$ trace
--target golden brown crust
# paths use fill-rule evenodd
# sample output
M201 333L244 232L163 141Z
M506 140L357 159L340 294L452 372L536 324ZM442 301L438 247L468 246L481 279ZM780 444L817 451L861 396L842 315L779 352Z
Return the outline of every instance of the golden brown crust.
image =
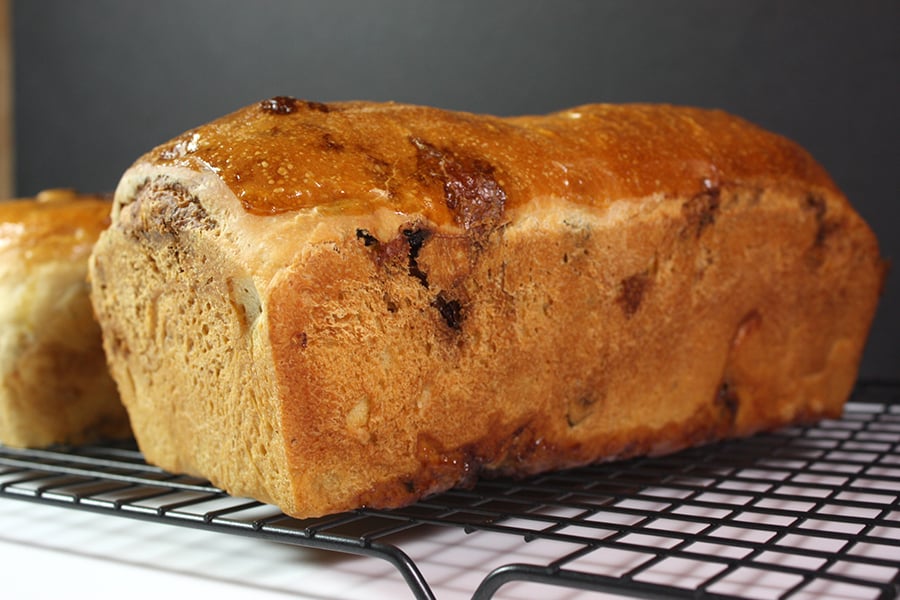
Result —
M130 436L130 428L114 384L107 370L98 326L93 316L88 296L87 261L96 239L109 223L111 199L95 195L81 195L69 190L46 190L34 198L0 203L0 339L0 442L13 446L37 447L60 443L79 443L107 438L124 438Z
M520 475L618 457L673 451L683 447L838 414L851 388L883 271L874 241L866 227L829 195L834 224L825 249L819 245L822 223L803 192L775 187L766 191L726 188L715 221L700 228L682 211L682 199L623 223L565 222L574 212L536 214L545 229L510 224L476 252L458 286L425 288L405 272L405 259L381 265L358 240L319 254L272 291L268 301L274 362L284 398L282 424L297 490L292 506L398 505L490 472ZM441 296L459 301L458 316L452 321L433 307ZM452 238L433 237L419 253L423 257ZM330 464L329 473L308 467L315 463ZM348 499L340 496L355 486L362 491ZM419 265L431 284L428 262Z
M4 259L11 261L40 262L48 260L68 258L85 261L99 235L110 223L111 196L81 194L69 189L52 189L40 192L35 198L22 199L0 202L0 250L17 253Z
M94 300L111 364L147 458L167 468L200 474L233 492L272 501L295 516L312 516L364 506L394 507L486 474L523 474L635 454L654 453L839 413L852 385L884 273L875 238L820 167L797 145L723 113L665 106L587 106L544 117L497 118L408 106L356 103L323 105L276 97L196 129L142 157L125 175L117 191L114 222L93 253Z
M470 225L505 208L514 208L546 196L564 197L573 203L602 208L619 198L640 199L662 190L674 196L693 196L710 187L787 179L800 184L835 189L825 171L796 144L723 112L659 105L587 105L549 115L506 118L455 112L420 106L347 102L326 104L274 97L192 130L151 152L144 160L159 165L182 165L215 170L248 210L259 215L309 208L364 214L383 207L402 212L421 214L438 225Z

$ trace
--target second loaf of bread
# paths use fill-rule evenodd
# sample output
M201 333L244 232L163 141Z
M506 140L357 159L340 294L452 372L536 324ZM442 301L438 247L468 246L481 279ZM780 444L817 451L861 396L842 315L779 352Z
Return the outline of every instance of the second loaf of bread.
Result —
M88 259L94 242L108 223L112 203L109 198L59 189L42 191L35 199L20 199L0 202L0 444L19 447L43 447L55 444L75 444L130 437L128 418L108 372L99 329L92 312L87 279Z
M487 473L520 475L612 458L672 451L686 446L839 414L853 383L884 273L875 238L819 165L795 144L721 112L663 106L585 106L542 117L497 118L398 104L314 103L279 96L188 132L142 157L123 177L116 194L112 226L102 235L92 258L93 299L107 354L140 447L148 460L171 470L204 476L231 492L276 503L288 514L304 517L368 506L396 507Z

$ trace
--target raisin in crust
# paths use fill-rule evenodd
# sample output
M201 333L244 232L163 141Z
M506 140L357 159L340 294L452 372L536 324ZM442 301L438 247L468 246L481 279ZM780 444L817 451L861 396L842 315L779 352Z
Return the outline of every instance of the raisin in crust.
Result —
M485 475L520 475L628 456L669 452L692 445L839 414L852 386L885 271L874 236L819 165L794 143L721 112L659 105L585 106L545 116L501 118L405 105L355 102L323 104L279 96L192 130L146 154L124 174L116 194L112 225L95 248L91 265L93 299L113 372L146 459L168 469L207 477L232 493L275 503L292 516L306 517L365 507L396 507Z

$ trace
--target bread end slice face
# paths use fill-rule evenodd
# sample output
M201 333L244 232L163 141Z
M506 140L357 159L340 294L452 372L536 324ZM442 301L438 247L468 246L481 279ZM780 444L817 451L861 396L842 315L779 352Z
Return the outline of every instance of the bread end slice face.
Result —
M228 240L223 215L207 209L199 198L216 194L204 190L210 179L183 172L177 180L169 173L152 175L133 171L118 186L112 226L97 243L90 264L93 306L103 330L104 348L140 447L147 460L169 470L205 477L236 495L248 495L270 502L280 502L291 494L285 463L278 394L273 377L267 325L254 277L242 266Z
M146 459L167 469L206 477L229 492L275 503L292 516L309 517L367 506L396 507L486 474L521 475L633 455L666 453L688 446L839 414L852 386L884 274L873 234L833 189L786 184L728 185L690 197L659 195L587 208L550 196L506 212L489 232L472 233L410 213L320 214L314 209L266 216L248 214L231 191L211 172L140 164L127 173L118 190L113 226L103 235L92 256L93 299L113 373Z

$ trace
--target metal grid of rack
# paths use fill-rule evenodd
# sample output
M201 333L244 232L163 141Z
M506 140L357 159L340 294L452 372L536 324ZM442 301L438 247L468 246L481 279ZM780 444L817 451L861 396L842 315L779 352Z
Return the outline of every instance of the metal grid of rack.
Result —
M120 445L18 450L0 446L0 496L383 559L399 570L416 598L434 598L431 587L402 546L406 535L436 527L458 529L463 536L481 531L507 535L523 546L543 540L557 542L561 553L549 561L507 564L485 573L472 598L481 600L493 597L505 584L528 582L648 598L816 598L824 596L855 598L896 598L900 589L900 383L860 383L842 419L724 442L663 457L635 459L543 475L524 480L485 480L470 490L454 490L396 511L362 510L321 519L299 520L285 516L276 508L248 499L231 497L204 481L168 473L145 463L136 448Z

